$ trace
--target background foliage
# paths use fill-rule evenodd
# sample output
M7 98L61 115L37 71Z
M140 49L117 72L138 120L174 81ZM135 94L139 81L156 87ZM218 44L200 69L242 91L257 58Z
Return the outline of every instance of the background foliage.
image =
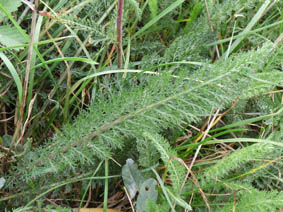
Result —
M283 78L282 65L283 5L282 1L260 0L189 1L149 0L125 0L123 15L123 68L117 66L118 50L116 25L117 19L117 1L78 0L74 1L59 0L39 1L38 11L31 11L38 1L28 3L18 0L0 1L0 68L0 126L1 191L0 210L27 211L69 211L73 208L112 208L123 211L177 211L277 211L283 208L282 185L282 138L283 133L282 86ZM135 185L133 191L129 185Z

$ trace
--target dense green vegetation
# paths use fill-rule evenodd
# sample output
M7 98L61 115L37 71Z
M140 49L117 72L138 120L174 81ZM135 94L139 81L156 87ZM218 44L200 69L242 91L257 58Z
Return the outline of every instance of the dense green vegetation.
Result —
M105 212L109 207L117 211L160 212L202 211L265 212L280 211L283 207L282 155L283 151L283 9L283 1L259 0L206 0L202 1L168 0L35 0L31 2L18 0L0 1L0 161L0 210L20 212L35 211L70 211L74 208L103 208Z

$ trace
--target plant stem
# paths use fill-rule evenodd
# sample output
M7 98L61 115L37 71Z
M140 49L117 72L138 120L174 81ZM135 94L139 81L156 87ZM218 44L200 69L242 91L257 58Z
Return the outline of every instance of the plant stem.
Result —
M107 208L108 192L108 180L109 170L109 166L108 159L106 159L105 162L105 178L106 176L105 181L104 196L104 203L103 212L107 212Z
M123 12L124 4L124 0L119 0L118 3L118 7L117 24L117 41L118 49L117 47L118 57L118 68L121 68L122 66L122 24Z

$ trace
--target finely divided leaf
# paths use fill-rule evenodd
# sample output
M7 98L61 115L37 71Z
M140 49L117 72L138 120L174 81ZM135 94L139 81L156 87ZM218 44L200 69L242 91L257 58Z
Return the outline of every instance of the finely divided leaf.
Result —
M185 168L174 158L177 157L177 153L173 151L170 147L169 143L161 136L157 134L158 135L153 135L149 133L146 133L144 134L147 139L150 139L153 144L159 152L162 160L167 167L170 174L170 179L172 182L173 188L176 193L178 193L184 181L186 172Z

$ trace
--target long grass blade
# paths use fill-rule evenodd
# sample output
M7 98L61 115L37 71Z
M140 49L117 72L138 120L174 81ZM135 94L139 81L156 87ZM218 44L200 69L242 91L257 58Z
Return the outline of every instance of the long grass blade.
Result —
M159 175L156 171L155 169L151 168L152 172L156 175L157 180L159 183L162 189L162 191L166 199L172 210L172 212L176 212L172 203L167 192L167 190L164 185Z
M133 39L139 36L143 33L153 25L157 22L163 17L167 14L174 10L174 9L180 5L185 1L183 0L178 0L176 1L169 6L169 7L162 11L159 15L155 17L150 21L143 27L137 32L135 33L131 39Z
M271 0L266 0L261 7L257 12L250 22L246 27L241 34L250 32L253 27L260 19L264 13L269 4L270 4ZM226 57L228 57L229 53L233 52L233 51L240 43L244 38L245 37L241 37L237 39L225 53Z
M13 78L13 80L14 80L17 87L18 92L19 104L19 106L22 102L22 97L23 89L21 81L19 76L15 68L11 62L6 55L2 52L0 52L0 57L3 61L7 67Z

